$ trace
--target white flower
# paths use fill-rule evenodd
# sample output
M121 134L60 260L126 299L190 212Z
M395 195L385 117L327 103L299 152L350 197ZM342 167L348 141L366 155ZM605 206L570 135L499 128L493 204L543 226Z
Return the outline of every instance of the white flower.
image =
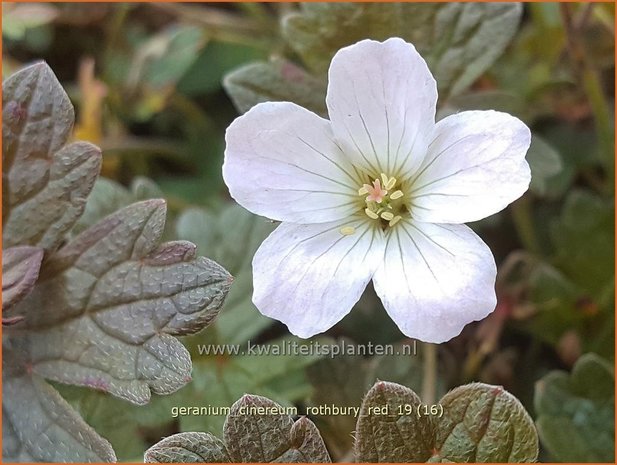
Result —
M482 219L503 209L527 190L531 173L524 156L530 144L530 132L524 123L509 114L493 111L465 111L435 122L437 86L425 62L412 45L394 37L384 42L365 40L338 51L331 62L326 100L330 121L290 102L261 103L233 122L227 130L223 176L235 201L254 213L283 222L261 245L253 258L254 287L253 302L263 314L284 322L292 333L305 338L327 330L348 314L371 279L384 307L405 335L429 342L444 342L459 334L467 323L486 317L496 306L495 284L496 268L490 248L464 223Z

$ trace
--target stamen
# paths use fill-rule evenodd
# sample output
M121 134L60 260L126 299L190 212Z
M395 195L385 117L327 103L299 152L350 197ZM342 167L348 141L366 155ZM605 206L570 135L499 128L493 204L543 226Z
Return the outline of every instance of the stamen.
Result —
M384 186L387 186L388 184L389 179L387 175L385 173L381 173L381 178Z
M365 185L358 190L358 195L364 195L368 194L368 189L366 188L370 187L369 185L365 184L363 184Z
M370 217L372 219L377 219L379 218L378 214L368 208L366 208L365 211L366 215Z
M393 226L400 221L402 217L399 215L397 216L396 216L389 221L388 225L391 227Z
M400 198L404 196L404 193L400 190L398 190L394 192L390 195L390 199L392 200L395 200Z
M355 228L351 226L346 226L339 229L340 233L345 236L352 235L355 233Z

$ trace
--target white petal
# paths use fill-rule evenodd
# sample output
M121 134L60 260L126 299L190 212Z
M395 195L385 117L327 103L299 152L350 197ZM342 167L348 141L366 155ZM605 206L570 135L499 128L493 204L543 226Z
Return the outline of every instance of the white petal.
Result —
M259 215L281 221L300 223L320 223L345 218L357 210L357 190L360 184L351 174L352 168L333 140L330 123L304 108L289 102L260 103L230 124L226 134L225 160L223 166L223 176L233 198L245 208Z
M327 330L344 317L358 300L378 265L383 253L383 233L363 220L309 225L281 224L262 244L254 256L253 263L254 288L253 301L262 314L285 323L291 332L300 337L307 338ZM357 228L353 235L341 235L340 227L351 226Z
M518 119L508 114L494 111L469 111L450 116L438 122L427 156L412 184L412 215L419 221L442 223L460 223L479 220L499 211L518 198L528 189L531 177L529 166L524 158L530 144L530 132L528 127Z
M383 42L364 40L338 51L332 61L329 71L329 81L326 101L335 134L347 156L375 176L383 172L391 176L399 176L418 167L422 161L434 127L437 92L436 84L425 62L412 45L398 38L393 38Z
M374 275L374 286L388 313L405 335L427 342L439 343L447 341L458 335L466 324L483 318L493 311L496 305L495 285L496 267L491 251L471 229L464 225L447 225L406 222L395 228L387 239L384 262Z

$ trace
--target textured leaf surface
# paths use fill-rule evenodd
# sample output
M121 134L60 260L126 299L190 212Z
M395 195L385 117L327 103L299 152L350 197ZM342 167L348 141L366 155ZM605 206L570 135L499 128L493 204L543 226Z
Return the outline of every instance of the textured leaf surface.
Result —
M67 233L82 213L89 193L99 172L101 161L100 149L86 142L77 142L66 145L74 120L73 108L67 96L51 70L46 64L40 63L28 67L8 78L3 84L3 212L3 248L19 245L39 246L47 250L54 250L60 245Z
M22 350L13 350L5 344L3 354L3 462L62 462L69 458L74 461L85 462L100 462L115 461L115 456L110 444L89 427L58 393L41 378L25 369L25 361L21 359Z
M78 236L47 261L41 271L38 286L15 308L36 309L28 312L24 325L29 331L19 337L26 338L34 371L52 380L97 388L138 404L147 403L151 392L165 394L173 392L190 380L191 362L188 352L174 336L194 333L208 325L217 314L231 283L230 275L217 264L203 257L195 257L195 246L187 242L174 242L158 245L165 218L165 203L159 199L134 204L107 218Z
M561 371L553 371L537 382L534 403L538 413L537 425L542 443L558 461L579 462L614 462L614 370L608 362L594 354L586 354L577 361L570 375Z
M394 383L384 382L377 382L368 392L362 404L357 426L355 453L360 462L426 462L431 456L433 442L433 430L430 418L426 416L418 417L414 414L404 414L404 406L409 406L415 411L421 402L419 398L411 389Z
M477 383L461 386L447 393L440 401L435 413L428 415L417 395L409 388L393 383L380 381L373 386L364 399L357 426L355 449L356 458L362 462L503 462L534 462L538 453L538 438L532 421L518 400L500 387Z
M31 291L38 277L42 259L43 259L43 250L36 247L25 246L9 248L3 251L2 262L2 311L6 312L21 299Z
M289 101L294 102L320 115L326 115L325 98L326 87L324 82L314 77L293 63L282 59L278 59L270 62L257 62L243 66L228 74L223 81L223 85L239 112L244 113L257 103L269 101Z
M436 448L440 457L452 462L532 462L537 459L538 449L538 439L532 420L518 400L502 388L479 383L474 383L456 388L444 396L440 402L443 408L443 415L438 421L436 432Z
M166 438L161 441L146 451L144 458L145 463L225 463L232 462L222 441L209 433L190 432L188 433L180 433Z
M256 414L250 409L270 409L274 410L282 409L280 405L264 397L251 395L245 395L232 406L224 427L224 437L232 459L237 462L330 462L330 460L318 430L310 420L303 418L294 423L293 419L289 415L276 413Z
M466 88L489 67L502 52L515 33L522 13L521 5L517 3L368 3L306 3L301 5L301 12L292 14L285 18L282 29L284 37L309 67L318 74L325 73L334 54L341 48L367 38L383 40L396 35L414 44L427 61L437 80L441 98L460 93Z
M145 455L146 462L227 462L238 463L245 462L262 463L275 462L298 463L330 463L330 458L318 430L312 422L303 416L296 422L283 411L280 405L264 397L253 395L245 395L233 404L225 421L223 430L224 442L208 433L181 433L167 438L150 448Z

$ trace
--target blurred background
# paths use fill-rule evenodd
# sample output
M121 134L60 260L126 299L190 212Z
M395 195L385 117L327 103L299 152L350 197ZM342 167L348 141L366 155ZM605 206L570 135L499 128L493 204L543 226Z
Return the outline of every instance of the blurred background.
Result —
M170 417L170 406L230 405L245 393L262 394L283 405L357 404L376 379L398 382L420 391L422 376L422 343L416 356L338 357L332 360L316 356L256 357L199 355L196 344L282 343L293 339L283 325L261 316L251 303L251 256L275 225L243 210L231 201L221 175L225 129L234 118L261 100L292 100L323 115L327 64L337 48L366 37L381 39L400 34L423 51L440 84L439 117L467 109L499 109L518 116L532 128L533 140L528 156L533 176L530 192L501 213L472 225L493 251L499 268L497 310L483 321L468 325L460 336L439 347L438 394L471 380L501 385L518 397L540 427L542 461L597 461L614 454L614 399L590 399L574 378L545 378L553 370L571 371L582 354L593 353L614 366L614 138L615 4L537 3L523 5L521 16L506 6L491 17L503 34L494 53L475 50L485 60L469 60L469 68L444 66L444 51L472 50L477 37L458 20L449 21L436 4L416 5L402 15L390 5L304 5L291 3L177 4L3 4L3 78L35 60L46 60L68 92L77 112L74 138L91 141L103 149L102 177L97 183L76 232L84 229L119 207L140 199L162 197L169 203L166 239L188 239L198 244L198 252L220 262L237 278L219 320L203 332L185 340L194 361L193 382L169 397L155 397L149 406L137 407L92 390L57 386L95 429L112 443L120 460L140 460L147 445L177 431L209 431L220 436L224 417ZM386 314L370 287L352 313L321 338L330 342L409 344ZM349 460L355 419L346 417L315 417L334 460ZM571 434L606 439L595 451L578 445ZM549 426L569 422L575 426L572 431Z

